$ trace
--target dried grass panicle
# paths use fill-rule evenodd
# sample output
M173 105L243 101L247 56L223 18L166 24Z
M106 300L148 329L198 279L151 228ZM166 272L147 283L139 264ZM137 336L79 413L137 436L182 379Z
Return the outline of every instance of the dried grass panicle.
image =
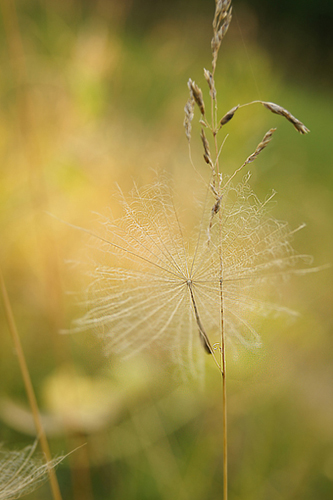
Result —
M63 457L56 458L47 464L43 455L34 456L37 442L33 445L25 448L19 451L9 451L0 447L0 469L1 473L0 482L0 500L13 500L32 492L43 482L48 479L48 471L51 466L53 468L60 463Z
M292 123L296 130L302 134L305 134L311 131L299 120L295 117L287 110L281 106L271 102L266 102L262 101L263 106L272 112L279 115L283 116L291 123Z
M213 37L211 41L211 46L213 58L212 63L213 74L215 72L218 54L222 41L229 27L232 17L232 13L231 0L215 0L216 7L215 8L215 13L213 21Z

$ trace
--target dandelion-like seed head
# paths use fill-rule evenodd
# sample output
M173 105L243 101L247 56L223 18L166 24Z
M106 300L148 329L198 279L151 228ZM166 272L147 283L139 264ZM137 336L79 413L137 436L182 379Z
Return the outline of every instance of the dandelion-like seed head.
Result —
M286 223L277 221L268 214L274 193L262 202L251 191L248 174L236 187L227 182L221 198L218 216L212 218L212 205L209 193L203 206L197 207L199 224L193 231L192 238L188 238L173 202L171 193L163 180L143 190L135 189L129 201L123 198L124 217L117 221L105 219L103 223L104 232L101 238L104 265L97 265L92 273L93 280L89 291L88 310L85 316L75 322L75 330L93 329L104 341L106 354L117 353L127 357L151 345L168 351L175 360L195 373L202 368L204 352L202 343L209 353L220 340L221 316L221 301L223 301L225 331L227 342L253 348L261 346L260 337L252 321L259 316L287 311L285 307L267 301L267 297L277 280L286 277L305 256L297 255L291 245L293 233Z

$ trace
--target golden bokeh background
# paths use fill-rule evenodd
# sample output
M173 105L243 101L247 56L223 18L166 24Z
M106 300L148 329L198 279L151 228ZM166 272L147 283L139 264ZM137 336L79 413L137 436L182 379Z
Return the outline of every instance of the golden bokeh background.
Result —
M216 499L222 497L222 444L220 377L208 359L204 386L180 376L170 365L144 355L124 363L104 357L100 343L89 334L60 335L81 312L76 294L87 286L84 264L95 255L89 237L69 224L94 230L98 224L96 213L117 216L120 212L116 194L118 183L124 193L152 181L157 172L166 172L177 192L177 201L187 207L193 200L191 187L196 188L183 127L183 109L188 96L187 81L190 77L204 89L203 67L209 67L213 2L156 2L110 0L54 2L47 0L1 1L0 50L1 65L0 98L1 213L1 267L53 455L65 453L86 442L56 469L64 500L149 499ZM230 500L294 500L331 499L333 495L333 397L332 270L328 266L319 272L293 279L281 299L301 314L293 323L280 319L262 324L263 348L257 352L230 353L228 383ZM301 253L313 255L314 267L332 263L333 104L331 59L333 51L332 40L310 45L294 10L282 31L266 30L259 2L252 5L235 1L233 22L221 49L216 76L219 106L223 114L236 104L259 99L279 103L305 123L312 133L299 136L288 122L258 106L241 109L228 126L229 136L224 149L223 167L229 175L251 154L269 127L278 126L274 140L251 167L253 189L262 199L274 188L277 192L274 217L289 221L292 227L306 222L306 227L295 236L294 247ZM18 363L2 308L0 361L0 439L9 449L18 449L34 441L35 432ZM194 127L192 153L197 170L205 175L198 129ZM40 500L51 497L48 483L25 498ZM314 7L305 2L303 16ZM328 5L326 18L333 15Z

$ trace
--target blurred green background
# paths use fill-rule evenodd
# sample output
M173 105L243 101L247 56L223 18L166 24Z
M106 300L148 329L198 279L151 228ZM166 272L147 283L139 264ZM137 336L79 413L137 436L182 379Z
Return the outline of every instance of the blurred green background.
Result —
M1 265L52 451L56 455L88 443L60 465L57 472L64 500L149 499L213 499L222 498L222 437L220 377L208 359L205 386L184 378L169 365L144 356L125 363L104 359L100 344L90 335L59 335L80 313L76 297L68 293L85 287L83 264L90 256L87 237L48 215L91 229L96 228L96 213L119 212L114 195L118 182L126 194L135 182L141 186L154 179L154 171L166 171L187 203L193 174L182 124L189 76L204 88L203 67L211 67L210 42L214 2L196 1L99 0L95 1L1 0L0 49L1 66L0 95L1 214ZM294 238L297 251L313 255L315 266L332 262L333 170L332 152L333 79L332 1L316 2L235 2L234 19L221 48L216 79L221 114L237 104L259 99L279 103L305 123L312 133L304 137L297 134L288 122L258 107L241 109L228 126L229 137L224 150L225 172L232 173L254 149L270 126L279 127L271 144L252 167L252 186L260 198L273 188L278 192L274 216L295 226L305 222L307 226ZM333 499L333 392L332 269L293 280L281 301L302 313L296 322L276 321L262 325L263 348L258 352L241 352L228 358L229 451L230 455L230 500ZM34 429L17 360L2 309L0 361L0 441L17 450L33 441ZM204 174L200 140L193 134L193 156L197 169ZM37 500L51 498L48 483L26 498Z

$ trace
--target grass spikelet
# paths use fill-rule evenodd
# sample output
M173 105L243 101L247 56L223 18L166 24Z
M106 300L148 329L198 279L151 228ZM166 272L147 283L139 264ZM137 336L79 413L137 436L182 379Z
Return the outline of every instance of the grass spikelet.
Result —
M263 106L272 112L279 115L283 116L291 123L292 123L296 130L302 134L306 134L310 131L302 122L295 117L287 110L281 106L271 102L262 102Z
M204 154L203 156L207 164L210 164L213 168L213 165L210 152L209 143L206 137L205 133L203 129L201 129L201 134L200 134L202 142L204 149Z
M227 123L232 119L235 113L239 107L239 105L238 105L234 107L224 115L220 121L220 128Z
M201 90L195 82L190 79L189 79L188 83L188 87L190 91L190 95L194 97L193 98L195 102L198 106L203 117L205 114L205 108L203 99L203 95Z
M194 106L195 102L192 94L191 94L184 108L185 114L184 122L183 124L185 129L185 133L189 143L190 143L191 138L192 122L194 115Z
M215 101L216 97L216 91L214 79L212 73L204 68L204 76L208 84L210 91L211 98Z
M266 148L270 141L271 141L273 133L276 131L276 128L271 128L265 135L262 140L258 145L256 149L247 159L244 164L245 165L250 163L254 161L262 151L262 150Z
M33 456L37 445L37 441L31 446L29 446L19 451L13 451L5 450L0 444L0 469L1 473L0 482L0 500L13 500L32 492L44 482L48 479L49 470L54 468L62 461L63 457L59 457L54 459L50 462L45 463L45 459L42 454Z

